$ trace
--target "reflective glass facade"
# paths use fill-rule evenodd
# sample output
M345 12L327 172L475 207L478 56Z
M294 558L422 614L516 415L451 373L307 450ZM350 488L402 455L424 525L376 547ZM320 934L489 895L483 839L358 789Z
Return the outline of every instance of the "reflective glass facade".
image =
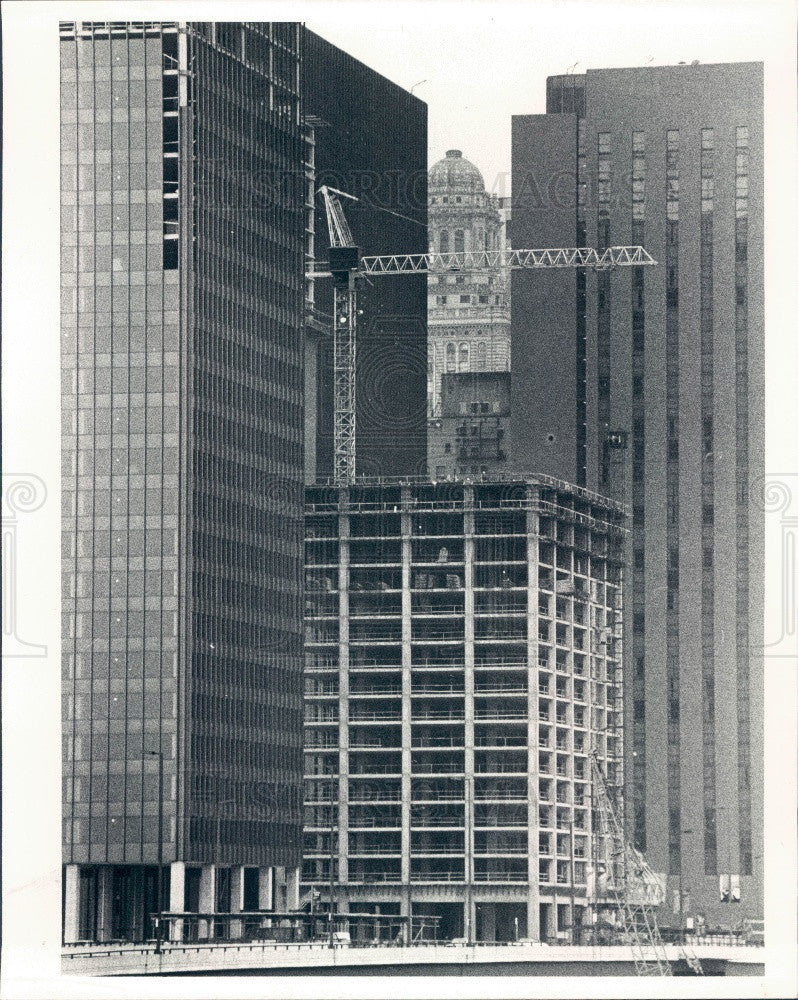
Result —
M163 268L164 34L156 28L146 33L62 34L62 215L63 543L64 859L79 862L154 862L156 857L158 798L157 761L149 752L164 751L164 840L174 849L177 811L178 729L179 510L181 493L180 376L181 334L179 272ZM166 29L166 36L175 44L177 33Z
M62 205L64 860L67 865L155 865L161 799L164 861L296 867L300 855L301 685L303 207L298 24L69 24L61 25ZM124 868L114 875L115 934L144 934L122 888ZM81 889L86 923L94 888ZM158 752L164 760L163 796L159 795Z
M304 302L304 150L299 111L298 25L191 25L187 38L187 58L192 70L185 144L193 143L193 158L185 157L188 204L182 221L195 240L180 256L191 277L186 287L192 336L187 375L192 391L189 510L191 567L191 611L187 621L193 670L190 697L191 730L186 747L188 793L186 839L195 858L210 861L217 838L218 802L232 800L222 816L221 861L255 864L270 850L273 864L297 863L300 817L296 775L301 772L301 726L302 364L304 354L300 331Z

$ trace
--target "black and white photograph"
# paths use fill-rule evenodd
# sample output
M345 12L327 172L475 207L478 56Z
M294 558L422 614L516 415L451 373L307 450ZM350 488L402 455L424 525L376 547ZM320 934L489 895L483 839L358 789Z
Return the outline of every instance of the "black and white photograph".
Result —
M779 997L797 993L796 828L798 609L798 169L795 2L732 2L308 0L301 2L11 2L2 8L3 706L2 996L11 1000L100 997Z

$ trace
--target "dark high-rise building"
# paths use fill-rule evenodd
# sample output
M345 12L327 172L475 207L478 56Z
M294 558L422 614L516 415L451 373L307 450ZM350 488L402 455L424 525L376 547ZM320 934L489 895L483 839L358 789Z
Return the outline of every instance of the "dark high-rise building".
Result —
M64 903L64 940L153 937L153 911L229 911L296 904L301 843L302 697L301 569L302 565L303 191L303 143L299 88L300 36L299 24L64 23L61 28L62 196ZM166 866L160 900L157 862Z
M303 34L302 84L303 112L315 135L315 186L326 184L360 198L342 202L354 238L365 255L427 252L427 104L307 29ZM356 468L359 475L405 475L426 473L426 325L427 291L425 274L375 278L360 297L357 348ZM332 334L319 340L316 408L316 476L331 477L333 465L333 395ZM332 327L332 289L330 280L315 281L315 319ZM321 199L316 199L315 254L317 261L326 261L329 242L326 217Z
M629 832L655 869L668 874L674 920L702 912L715 924L762 914L763 514L749 498L751 485L763 473L763 84L761 63L602 70L548 79L546 114L513 118L513 233L518 246L644 244L659 266L633 269L630 274L514 273L512 295L512 447L515 462L607 492L632 507L626 571L627 816ZM729 886L732 903L720 902Z

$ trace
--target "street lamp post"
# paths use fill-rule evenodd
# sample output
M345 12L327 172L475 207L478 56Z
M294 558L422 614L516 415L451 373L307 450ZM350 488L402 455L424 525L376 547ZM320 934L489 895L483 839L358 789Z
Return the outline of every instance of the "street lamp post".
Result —
M163 908L162 894L163 890L163 751L160 749L156 751L146 751L148 756L158 756L158 834L157 857L158 872L157 893L157 905L158 913L156 927L156 942L155 951L159 956L161 952Z

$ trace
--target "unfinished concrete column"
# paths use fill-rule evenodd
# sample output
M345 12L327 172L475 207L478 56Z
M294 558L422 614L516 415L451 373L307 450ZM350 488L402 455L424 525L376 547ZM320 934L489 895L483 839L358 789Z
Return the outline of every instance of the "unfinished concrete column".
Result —
M350 631L349 627L350 609L349 593L350 575L350 541L349 490L340 490L339 495L339 639L339 739L337 769L338 776L337 789L337 843L332 849L333 860L337 860L337 883L342 887L346 885L349 877L348 864L349 842L348 832L349 756L349 705ZM330 808L335 815L335 804L331 801ZM333 908L333 898L328 903ZM335 840L335 835L331 830L331 835Z
M402 765L401 790L401 857L402 905L410 909L411 879L410 865L411 843L411 766L412 762L411 739L411 695L412 683L411 664L412 660L411 633L411 559L411 520L409 512L409 503L411 499L411 488L404 486L401 491L402 512L401 517L401 568L402 662L402 709L401 759Z
M409 887L403 890L400 902L400 915L408 918L407 922L403 923L402 930L403 940L405 945L412 944L412 904Z
M540 901L539 880L539 735L539 586L538 568L539 556L538 540L539 534L538 487L529 485L527 489L526 538L527 560L527 724L528 852L527 926L526 936L535 940L540 939L539 905Z
M472 486L464 486L464 682L465 700L464 741L465 859L465 889L464 926L465 936L470 943L475 940L475 921L474 888L475 873L474 854L475 789L474 774L474 691L475 687L474 672L475 655L474 646L474 543L475 521L473 510L474 491Z

